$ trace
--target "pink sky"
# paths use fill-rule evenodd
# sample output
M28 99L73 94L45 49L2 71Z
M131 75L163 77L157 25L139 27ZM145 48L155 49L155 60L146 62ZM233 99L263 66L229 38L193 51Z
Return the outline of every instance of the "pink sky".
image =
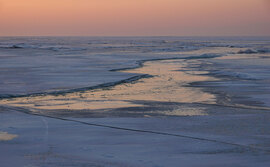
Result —
M144 36L166 35L189 36L224 36L243 35L247 36L251 35L270 36L270 0L0 0L0 36L14 36L21 35L25 36L38 35L68 35L107 36L119 36L126 35L131 36L135 35Z

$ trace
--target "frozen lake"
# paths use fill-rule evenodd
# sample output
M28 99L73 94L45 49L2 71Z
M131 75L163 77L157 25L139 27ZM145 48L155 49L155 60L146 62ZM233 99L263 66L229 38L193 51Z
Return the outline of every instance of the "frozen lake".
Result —
M270 39L261 37L206 38L180 37L67 37L0 37L0 162L6 166L141 166L153 167L182 166L270 166L270 159Z

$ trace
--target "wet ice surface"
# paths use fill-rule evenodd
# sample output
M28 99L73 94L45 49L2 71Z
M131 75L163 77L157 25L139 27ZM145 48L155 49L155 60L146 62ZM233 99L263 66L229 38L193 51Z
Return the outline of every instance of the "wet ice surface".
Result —
M192 82L216 80L217 79L206 76L191 75L178 70L185 67L189 63L182 60L164 60L162 61L157 61L145 62L141 68L131 69L121 71L126 73L147 74L151 76L150 78L143 78L133 82L116 85L112 87L63 94L56 96L55 95L24 97L20 97L12 99L2 100L1 99L0 104L15 107L23 107L28 109L34 113L41 113L53 115L66 114L66 116L80 116L80 115L93 117L94 114L102 116L112 116L119 109L118 116L125 115L128 113L119 110L129 110L129 114L140 116L155 115L155 114L176 116L193 115L205 115L203 107L195 109L191 108L174 106L174 109L154 108L152 107L152 110L146 110L147 104L152 102L152 106L156 105L154 102L166 103L170 104L171 103L206 103L208 104L215 103L215 96L204 92L198 88L187 87L186 85Z
M7 97L0 100L0 137L7 139L0 141L0 162L5 166L145 166L173 166L270 166L270 160L270 103L269 89L270 71L269 38L187 38L158 37L154 38L17 38L1 38L0 43L0 86L1 97Z

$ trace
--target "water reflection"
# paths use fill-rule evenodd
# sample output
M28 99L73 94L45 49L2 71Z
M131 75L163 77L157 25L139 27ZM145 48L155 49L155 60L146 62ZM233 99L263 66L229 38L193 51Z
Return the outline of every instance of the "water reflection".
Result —
M2 100L0 104L16 107L23 107L29 109L33 112L48 112L52 111L55 112L60 111L73 112L77 111L90 112L105 112L109 109L125 108L132 107L143 107L143 104L134 103L137 101L152 101L186 103L215 103L215 95L202 91L200 88L186 87L186 85L192 82L215 80L217 79L207 76L197 74L208 73L205 71L198 71L186 72L186 69L193 65L201 64L199 60L164 60L162 61L157 61L145 62L144 66L140 68L122 71L126 73L149 74L153 76L152 78L144 78L132 83L126 83L115 86L109 89L103 89L91 90L83 92L78 92L55 96L51 95L43 96L29 97L17 98L6 100ZM164 115L201 115L205 114L203 109L183 109L177 108L174 110L169 112L165 110L153 111Z
M0 141L7 141L12 140L17 137L19 137L17 135L6 133L8 132L1 132L0 130Z

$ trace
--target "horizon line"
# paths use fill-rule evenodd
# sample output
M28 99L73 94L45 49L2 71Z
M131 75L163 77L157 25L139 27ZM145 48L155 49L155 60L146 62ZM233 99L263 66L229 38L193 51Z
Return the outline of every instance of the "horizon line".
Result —
M270 37L270 35L0 35L0 37L266 37L266 38Z

